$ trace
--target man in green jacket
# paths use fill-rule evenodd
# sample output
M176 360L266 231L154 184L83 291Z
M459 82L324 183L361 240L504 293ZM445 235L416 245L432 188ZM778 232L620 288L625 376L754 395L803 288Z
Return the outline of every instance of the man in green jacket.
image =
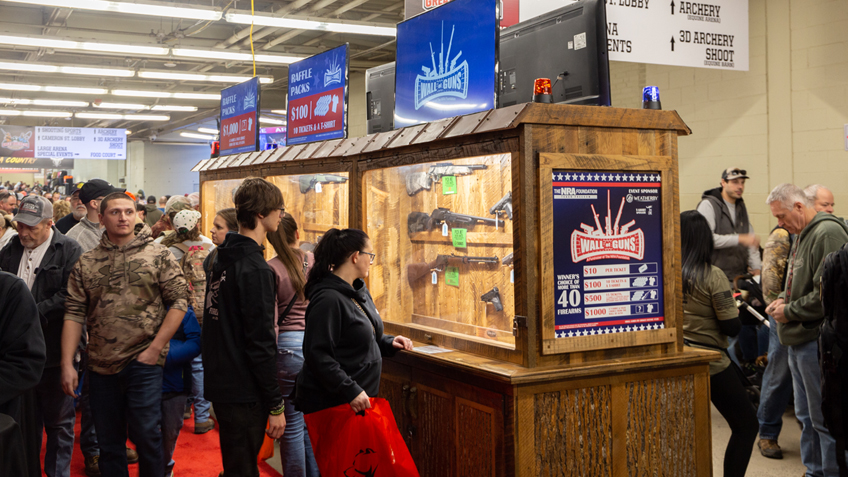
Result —
M780 342L789 348L788 359L794 387L796 417L802 422L801 451L802 461L807 468L808 475L830 477L839 475L836 459L836 447L834 439L825 427L822 411L821 372L818 357L818 339L823 318L823 310L820 297L820 289L824 258L848 241L848 229L843 220L825 212L817 212L811 199L797 186L787 183L776 186L766 200L774 217L778 219L778 225L797 237L791 249L790 254L785 290L766 310L777 322L777 331Z

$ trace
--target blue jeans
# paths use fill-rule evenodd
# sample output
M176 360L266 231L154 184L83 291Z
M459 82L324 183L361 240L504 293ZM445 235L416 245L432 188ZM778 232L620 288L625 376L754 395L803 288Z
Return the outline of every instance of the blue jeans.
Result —
M89 391L89 378L91 371L85 370L82 376L83 380L80 396L80 406L81 410L80 417L80 422L81 430L79 439L80 449L84 457L88 457L99 456L100 451L91 410ZM86 366L81 363L81 367Z
M792 395L792 376L790 372L788 361L788 348L780 343L777 335L775 319L769 317L770 327L769 331L768 364L763 375L759 408L757 414L759 425L759 434L761 439L777 440L782 429L783 415Z
M131 439L136 445L136 449L139 455L139 477L162 477L164 473L161 430L162 366L148 365L133 360L126 368L114 375L103 375L89 370L90 380L90 396L92 412L101 451L99 464L102 475L110 477L128 477L126 448L127 430Z
M161 402L162 422L163 461L165 464L165 470L164 475L169 476L174 467L175 463L173 459L173 455L177 440L183 425L183 416L186 403L187 395L183 393L163 393Z
M196 357L192 361L191 367L192 369L192 389L190 394L187 399L186 406L194 404L195 412L195 423L201 423L209 420L210 416L210 402L204 399L203 363L201 354Z
M289 396L293 391L296 378L302 367L304 360L302 347L304 332L300 331L280 332L278 336L277 371L278 382L285 400L285 408L286 428L280 442L281 461L284 475L293 476L318 477L319 473L302 413L295 410L294 405Z
M37 437L40 450L42 437L41 426L46 431L47 437L46 450L43 469L45 474L49 477L69 477L74 438L75 412L72 397L65 394L61 384L61 367L52 367L44 369L41 379L35 390L37 421L39 428Z
M801 447L802 462L807 468L806 477L838 477L839 473L836 458L836 447L834 439L825 428L822 410L821 381L821 371L818 359L818 344L816 339L807 343L788 347L788 363L791 371L794 387L796 417L802 422Z

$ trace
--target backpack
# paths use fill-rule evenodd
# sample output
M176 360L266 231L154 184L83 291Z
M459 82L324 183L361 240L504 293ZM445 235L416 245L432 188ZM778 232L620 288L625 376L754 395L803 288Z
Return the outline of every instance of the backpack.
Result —
M841 374L845 373L848 362L845 355L848 350L848 289L848 243L838 250L829 254L824 261L821 284L821 296L824 313L824 318L819 337L819 355L822 374L822 410L826 426L837 443L837 459L841 475L848 475L848 467L845 461L846 438L848 434L844 412L848 403L848 392L843 388L848 384Z
M188 246L182 243L172 245L181 250L183 254L180 264L189 288L189 303L193 308L197 317L198 323L202 326L205 301L206 285L206 273L203 266L204 261L210 253L209 249L209 245L205 243L200 246Z

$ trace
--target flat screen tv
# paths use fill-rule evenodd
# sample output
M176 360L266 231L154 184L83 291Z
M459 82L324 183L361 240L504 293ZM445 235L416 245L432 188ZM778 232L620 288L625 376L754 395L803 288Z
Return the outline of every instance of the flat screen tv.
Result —
M582 0L501 30L499 50L498 108L532 101L534 79L547 77L552 83L553 103L610 106L609 60L607 50L606 13L604 0Z
M395 74L395 63L391 62L367 70L365 79L367 110L367 133L372 134L393 129Z
M394 128L399 128L440 119L492 109L495 105L495 85L498 35L497 0L454 0L446 4L397 24Z

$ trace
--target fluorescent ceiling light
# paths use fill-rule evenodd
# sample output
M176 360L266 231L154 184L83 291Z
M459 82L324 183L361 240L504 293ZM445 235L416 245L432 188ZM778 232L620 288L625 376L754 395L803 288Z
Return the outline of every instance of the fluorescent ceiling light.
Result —
M26 111L22 111L23 116L38 117L44 117L63 118L72 116L72 112L56 111L34 111L36 110Z
M271 110L271 113L283 115L286 115L287 113L288 112L284 109L280 110Z
M151 109L154 111L183 111L190 112L197 111L198 108L194 106L187 106L165 105L154 105Z
M127 135L131 135L132 133L132 131L127 129L126 131L125 129L125 134Z
M139 71L138 76L142 78L151 79L179 80L188 81L207 81L231 83L240 83L249 80L253 76L241 75L230 75L206 74L158 71L151 71ZM261 76L259 82L265 84L274 82L272 78Z
M218 129L204 128L200 127L202 128L198 128L199 133L204 133L209 134L216 135L220 134L219 133Z
M108 109L120 109L133 110L146 110L151 107L145 105L139 104L117 103L104 103L106 102L98 104L93 102L93 106L97 108Z
M15 109L10 110L0 109L0 116L19 116L23 113L19 110L13 110Z
M44 106L73 107L88 107L89 103L82 101L72 101L50 100L10 98L0 98L0 103L7 104L33 105Z
M82 119L122 119L123 115L119 114L109 113L98 113L78 112L75 116Z
M55 93L80 94L106 94L108 90L101 88L86 88L74 87L52 86L44 86L43 91Z
M219 10L204 9L198 6L184 7L176 7L159 4L132 3L96 0L6 0L13 2L44 6L112 12L156 16L160 16L201 20L217 21L222 18L222 14Z
M129 120L156 121L166 121L170 120L170 116L166 115L156 115L134 114L95 113L80 112L75 114L75 117L83 119L105 119L120 120L118 119Z
M253 57L250 53L225 50L205 50L181 48L172 48L172 52L174 56L201 58L220 60L247 61L252 61ZM262 54L258 54L254 57L257 62L283 64L289 64L303 59L303 57Z
M167 55L171 49L163 47L135 45L89 42L85 42L39 37L0 35L0 44L4 44L31 47L36 47L104 52L127 54Z
M128 114L123 116L123 119L130 120L160 121L169 121L171 116L167 115L160 115L138 114Z
M119 96L144 97L163 98L192 99L215 100L220 100L220 93L182 93L162 91L126 90L112 90L111 94Z
M342 33L346 33L363 34L396 37L396 27L383 27L359 24L322 22L318 21L289 18L283 18L270 16L254 15L239 13L227 13L225 17L227 21L232 23L249 24L282 28L326 31Z
M54 65L34 63L22 63L4 61L0 63L0 69L9 70L45 73L59 73L83 75L126 77L131 77L135 75L134 70L111 68L99 68L70 66Z
M215 138L215 136L194 133L188 132L182 132L181 131L180 136L189 138L204 139L204 140L213 141Z
M265 117L260 117L259 120L260 123L264 123L280 125L286 125L286 121L282 120L273 119Z

